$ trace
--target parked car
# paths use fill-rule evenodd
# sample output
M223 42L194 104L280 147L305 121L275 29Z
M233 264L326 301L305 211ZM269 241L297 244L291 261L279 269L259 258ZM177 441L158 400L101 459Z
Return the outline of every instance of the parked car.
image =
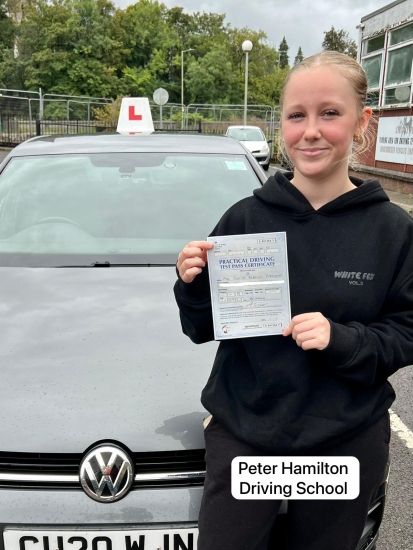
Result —
M249 152L236 141L222 136L152 134L148 136L97 135L35 138L15 148L0 166L0 352L2 368L0 442L0 527L3 532L3 550L156 550L196 550L197 520L205 471L202 419L207 415L200 404L200 394L210 372L216 349L215 341L198 348L182 333L172 291L177 254L189 240L205 238L228 207L265 183L266 176ZM359 550L372 549L384 509L385 480L378 494L374 496ZM272 535L280 542L287 506L285 502Z
M226 135L230 136L241 142L252 154L263 168L266 172L269 168L271 159L271 150L270 145L273 140L267 140L262 130L257 126L229 126L226 132Z

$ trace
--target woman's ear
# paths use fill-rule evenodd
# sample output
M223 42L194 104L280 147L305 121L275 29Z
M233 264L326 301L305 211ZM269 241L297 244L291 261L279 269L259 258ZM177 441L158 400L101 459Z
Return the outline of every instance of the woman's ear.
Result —
M360 118L358 128L358 134L363 134L366 130L373 112L371 108L369 107L365 107Z

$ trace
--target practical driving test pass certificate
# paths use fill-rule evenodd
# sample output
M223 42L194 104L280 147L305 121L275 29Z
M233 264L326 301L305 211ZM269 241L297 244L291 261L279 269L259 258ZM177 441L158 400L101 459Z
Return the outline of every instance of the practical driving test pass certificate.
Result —
M208 251L208 261L214 328L214 336L216 340L281 334L284 328L289 325L291 318L290 293L289 288L286 232L209 237L208 241L214 243L214 248Z

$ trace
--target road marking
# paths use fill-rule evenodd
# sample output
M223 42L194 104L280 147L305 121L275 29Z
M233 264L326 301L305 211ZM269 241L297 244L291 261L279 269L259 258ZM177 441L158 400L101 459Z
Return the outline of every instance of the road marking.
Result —
M395 412L390 409L389 414L390 412L390 422L392 431L395 432L408 448L413 450L413 432L409 430L409 428L404 424L400 418Z

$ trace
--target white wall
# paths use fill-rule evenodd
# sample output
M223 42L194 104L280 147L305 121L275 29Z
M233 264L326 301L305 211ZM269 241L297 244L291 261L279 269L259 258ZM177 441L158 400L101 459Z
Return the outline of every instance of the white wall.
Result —
M374 33L377 33L397 24L400 24L408 20L413 19L413 0L406 0L368 19L362 21L364 28L362 32L363 39L364 38Z

